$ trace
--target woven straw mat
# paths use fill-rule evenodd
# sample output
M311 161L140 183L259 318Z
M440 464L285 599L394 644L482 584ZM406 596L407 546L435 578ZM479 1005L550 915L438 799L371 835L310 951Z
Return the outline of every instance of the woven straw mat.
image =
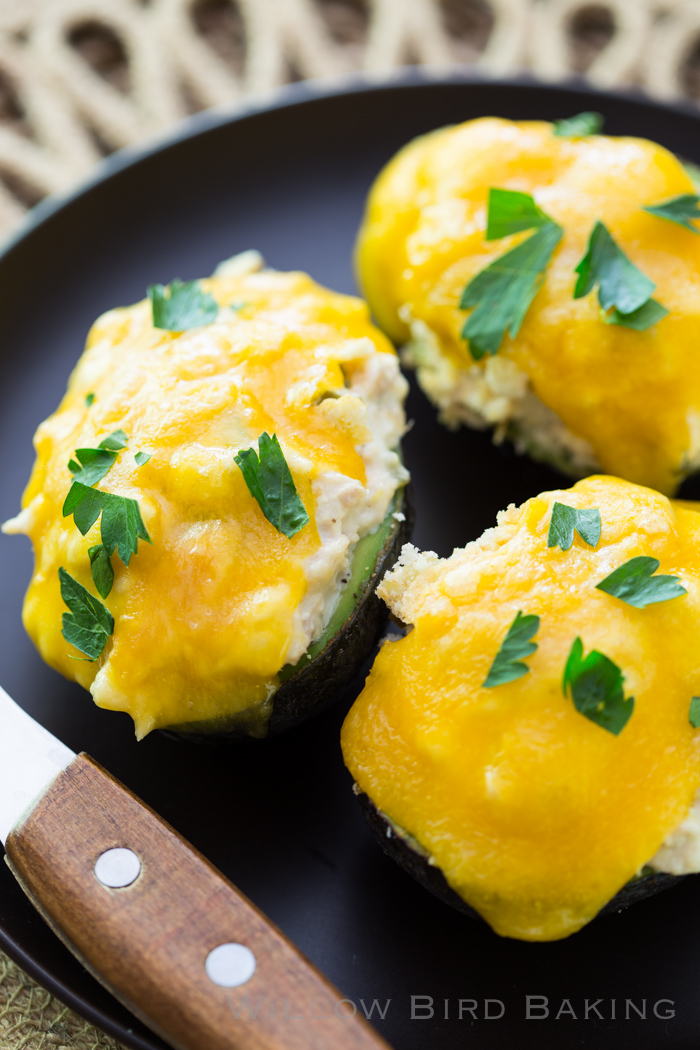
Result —
M636 86L661 99L687 98L700 101L700 0L457 0L0 0L0 239L8 234L31 205L76 183L104 155L158 133L192 112L267 92L288 81L366 70L379 72L409 63L443 67L465 64L497 75L528 69L547 80L580 73L600 87ZM64 1007L0 953L0 1049L10 1050L119 1050L118 1044Z

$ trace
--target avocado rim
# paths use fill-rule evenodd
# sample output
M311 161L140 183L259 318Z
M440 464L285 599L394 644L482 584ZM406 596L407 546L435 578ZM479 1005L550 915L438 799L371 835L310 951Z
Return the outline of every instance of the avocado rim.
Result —
M444 903L475 920L485 922L481 915L464 900L449 885L443 873L437 865L431 864L429 855L410 835L399 828L375 805L366 793L355 784L354 788L363 816L384 852L419 883L424 888ZM689 876L684 875L678 876L643 868L641 873L626 883L610 901L599 911L598 915L620 912L639 901L657 894L680 883Z
M396 491L383 521L374 532L362 538L356 545L351 572L345 595L353 595L351 609L338 627L336 620L345 605L342 601L320 638L312 644L295 666L285 665L279 673L280 683L270 700L271 710L268 720L262 722L257 712L247 719L245 711L227 719L195 722L165 727L161 731L170 736L202 743L217 743L252 737L260 739L281 734L312 717L329 705L352 679L379 639L388 618L388 609L374 593L384 574L398 559L402 547L410 538L415 516L411 482ZM361 564L372 558L371 565Z

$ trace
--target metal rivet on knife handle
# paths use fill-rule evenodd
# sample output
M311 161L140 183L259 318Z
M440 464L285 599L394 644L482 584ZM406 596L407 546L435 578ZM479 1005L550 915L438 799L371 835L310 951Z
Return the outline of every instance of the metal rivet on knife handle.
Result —
M212 982L221 987L229 988L240 987L251 979L256 969L256 959L254 953L244 945L232 942L219 945L210 952L205 961L205 971Z
M102 885L109 888L124 888L133 884L141 872L141 861L135 852L127 848L112 848L101 854L95 865L95 876Z

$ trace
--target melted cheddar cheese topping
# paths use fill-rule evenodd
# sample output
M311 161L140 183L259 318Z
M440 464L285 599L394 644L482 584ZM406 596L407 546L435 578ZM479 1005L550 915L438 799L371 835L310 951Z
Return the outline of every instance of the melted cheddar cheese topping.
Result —
M700 359L695 351L700 335L700 236L641 210L679 194L695 193L695 186L681 163L665 149L647 140L599 136L577 139L554 137L551 124L484 118L434 132L407 145L386 167L372 188L357 248L358 271L370 304L382 328L397 342L406 341L410 330L430 333L454 388L470 370L489 381L494 368L511 386L521 374L538 399L559 418L583 451L583 474L596 462L601 470L672 494L682 474L700 467ZM459 308L460 295L473 276L530 235L532 231L489 242L485 240L488 192L493 187L526 192L565 232L517 337L506 335L496 357L474 362L461 331L468 314ZM669 315L643 333L603 322L596 292L574 301L575 268L585 253L595 221L600 220L633 263L657 285L653 296L669 310ZM504 419L499 403L489 405L481 426Z
M323 607L323 587L329 588L331 605L351 542L341 532L342 516L329 520L325 547L317 526L317 504L326 478L355 500L368 489L363 447L372 437L367 426L367 403L353 391L353 382L379 361L403 388L392 346L372 325L362 301L325 290L304 274L265 272L201 281L220 307L215 323L178 334L153 327L149 301L106 313L95 324L59 408L36 432L36 463L23 500L24 511L5 531L26 531L35 547L35 569L24 607L24 624L47 663L91 690L97 705L132 715L139 738L157 727L203 723L242 726L255 735L263 735L282 666L298 660L315 633L298 613L313 584L321 594L309 616L321 628L332 609ZM152 543L140 542L127 568L114 553L115 584L105 603L115 618L115 630L98 662L82 661L61 635L63 605L57 572L61 565L94 595L87 550L99 541L99 521L84 537L61 509L72 482L68 464L76 448L93 447L119 427L128 434L128 444L97 488L137 500ZM255 447L262 431L276 434L311 522L289 540L265 518L233 458L241 448ZM397 483L376 490L374 518L381 522ZM133 458L138 449L152 455L140 468Z
M559 939L581 928L651 859L667 836L685 820L700 782L700 733L688 721L691 698L700 693L700 664L697 641L700 627L700 508L614 478L597 476L564 491L544 493L499 515L499 526L445 560L404 547L403 563L385 578L379 590L396 616L413 627L403 639L385 643L341 731L344 758L357 784L392 822L418 841L455 890L502 935L530 940ZM562 690L563 672L573 640L581 637L586 655L594 648L614 661L624 674L624 693L635 698L633 715L617 737L582 715ZM594 587L620 564L640 554L659 559L659 573L678 575L688 594L640 610ZM489 690L482 684L517 611L540 616L536 653L527 659L527 675ZM603 535L593 550L577 536L568 552L546 546L553 502L600 509Z

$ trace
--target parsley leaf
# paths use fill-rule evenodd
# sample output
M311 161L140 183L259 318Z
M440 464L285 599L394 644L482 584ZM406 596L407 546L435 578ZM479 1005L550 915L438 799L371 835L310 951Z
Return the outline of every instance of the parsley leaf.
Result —
M94 392L88 392L85 397L85 403L87 407L91 407L95 400L95 396L96 396Z
M298 494L295 484L276 435L262 433L258 440L259 457L253 447L240 451L235 457L251 495L256 499L264 515L278 531L291 538L309 522L309 517Z
M101 515L101 541L110 557L116 548L120 558L125 565L129 564L131 556L137 553L138 539L151 543L151 541L141 516L138 502L133 499L108 493L88 487L75 480L63 505L63 517L73 514L75 524L84 536Z
M76 456L79 462L71 459L68 464L69 469L74 476L74 479L88 486L94 485L106 475L117 458L117 453L109 450L85 448L76 449Z
M552 221L536 204L532 196L526 193L491 187L489 191L486 240L491 241L525 230L540 227Z
M216 320L219 308L215 299L209 294L202 291L199 280L185 282L175 279L167 287L160 284L149 285L147 293L152 305L153 327L178 332L210 324Z
M700 697L692 697L689 709L689 721L694 728L700 728Z
M547 541L548 548L558 546L564 551L568 551L572 547L575 530L587 545L595 547L599 541L601 533L601 522L600 513L597 508L590 508L578 509L555 501L553 507Z
M82 535L86 534L99 517L102 510L102 498L104 494L99 490L95 490L75 480L63 504L62 512L64 517L73 514L75 523Z
M62 633L67 642L86 654L92 662L102 654L108 639L112 635L114 628L114 620L109 610L61 567L58 571L60 583L61 597L70 611L62 616Z
M623 314L615 308L605 319L605 323L623 326L638 331L644 331L667 315L669 311L654 299L650 299L638 309L628 314Z
M698 206L700 198L697 194L682 194L655 205L645 206L643 210L655 216L675 223L696 234L700 233L699 229L691 224L695 221L700 220L700 210Z
M623 688L624 675L616 664L603 654L594 650L583 660L583 642L578 636L572 644L565 668L562 685L565 697L569 688L576 709L588 719L615 735L619 734L631 717L634 707L634 697L625 698Z
M605 226L599 220L593 228L586 253L574 270L579 274L573 297L577 299L587 295L597 284L599 304L604 311L615 309L607 320L611 323L643 331L669 312L651 297L656 285L632 263L616 243Z
M527 206L512 199L507 209L503 209L504 194L518 199L529 195L500 190L496 199L497 208L492 221L492 196L489 200L489 214L487 232L491 231L493 240L496 235L493 231L525 229L528 215L530 219L529 226L537 226L536 232L516 247L495 260L473 278L464 289L459 305L462 310L475 307L462 329L462 337L468 341L472 357L477 361L487 354L496 355L507 330L515 337L540 286L555 249L563 234L562 228L538 209L533 200Z
M656 558L645 556L638 556L629 560L615 570L599 583L595 587L641 610L649 605L666 601L679 597L687 593L686 589L677 582L679 577L670 575L653 576L660 564Z
M97 448L77 448L75 454L78 461L70 459L68 466L76 481L89 486L94 485L106 475L115 461L119 451L126 447L128 439L123 430L117 430L104 439Z
M601 131L604 123L604 118L601 114L591 111L586 111L571 117L555 121L553 127L553 134L558 137L579 138L597 134Z
M119 451L125 448L128 443L128 437L122 429L117 429L100 442L99 448L115 451Z
M139 451L135 454L134 458L137 465L141 466L148 462L152 458L152 454L143 451Z
M537 644L530 641L539 628L540 618L536 615L523 615L522 611L518 611L495 658L483 685L486 688L492 688L518 679L528 673L530 669L520 661L532 655L537 649Z
M107 598L112 589L114 578L114 573L109 554L103 544L99 544L89 548L88 553L90 560L92 578L98 592L103 598Z
M138 539L150 543L151 541L142 519L138 502L133 499L104 493L105 497L101 522L101 539L109 555L116 549L122 562L128 566L132 555L137 553Z

